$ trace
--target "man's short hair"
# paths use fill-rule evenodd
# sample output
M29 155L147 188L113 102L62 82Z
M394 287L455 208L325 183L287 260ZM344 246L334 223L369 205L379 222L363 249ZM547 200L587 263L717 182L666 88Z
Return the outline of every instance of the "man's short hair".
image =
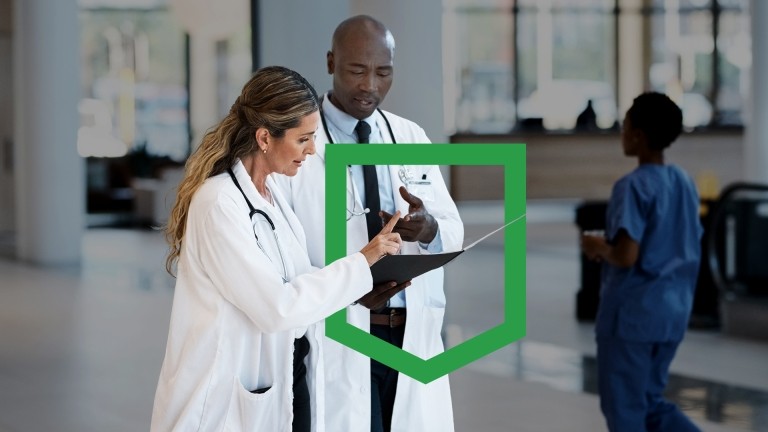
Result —
M667 95L656 92L647 92L636 97L627 113L632 127L643 131L647 138L649 148L656 150L663 150L671 145L681 133L683 125L683 117L681 109Z
M332 50L334 50L337 44L345 37L347 32L353 28L362 25L366 26L384 34L387 44L393 52L395 48L395 43L393 35L387 27L380 21L368 15L358 15L349 18L341 22L334 31L332 38Z

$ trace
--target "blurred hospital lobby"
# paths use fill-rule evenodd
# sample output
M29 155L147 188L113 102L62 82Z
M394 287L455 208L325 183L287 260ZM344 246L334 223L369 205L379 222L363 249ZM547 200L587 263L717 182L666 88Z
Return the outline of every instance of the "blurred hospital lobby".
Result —
M224 116L255 68L280 64L302 73L322 94L332 86L325 61L334 28L351 15L370 14L391 29L396 41L394 83L381 108L417 122L435 144L526 144L526 335L449 374L457 432L591 432L607 430L598 402L595 367L594 312L598 304L599 264L587 262L578 249L580 231L602 229L611 186L637 163L622 154L620 124L634 97L648 89L668 93L684 111L684 131L667 153L667 162L680 165L694 178L701 197L702 262L689 329L673 363L666 394L705 432L768 431L768 80L768 0L0 0L0 432L148 431L156 385L166 344L175 281L164 269L167 247L158 228L166 221L186 159L204 131ZM450 349L505 322L504 235L496 234L445 266L447 307L443 338ZM465 225L465 245L512 219L504 213L504 166L441 166Z

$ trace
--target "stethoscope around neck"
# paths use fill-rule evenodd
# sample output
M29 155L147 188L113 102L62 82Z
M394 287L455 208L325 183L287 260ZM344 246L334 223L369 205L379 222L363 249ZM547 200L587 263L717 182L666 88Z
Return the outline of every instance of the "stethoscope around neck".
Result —
M354 197L359 196L356 189L354 180L351 180L353 205L351 210L348 206L346 210L347 214L346 220L348 221L352 219L352 217L359 216L363 216L370 213L370 209L366 207L358 211L356 209L357 205ZM320 110L321 123L329 144L334 144L333 138L328 127L326 119L322 109ZM377 108L377 110L384 120L391 138L393 144L397 144L391 125L389 121L381 109ZM348 165L348 171L351 179L352 173L351 170L351 166Z
M227 171L236 186L243 196L250 210L249 215L253 229L254 234L258 247L275 266L275 262L270 257L262 245L256 232L255 224L253 222L253 217L257 214L261 216L269 223L278 251L282 268L281 277L284 283L287 283L287 270L281 246L276 234L276 228L274 223L268 214L262 210L255 208L247 197L235 176L233 171L230 167Z

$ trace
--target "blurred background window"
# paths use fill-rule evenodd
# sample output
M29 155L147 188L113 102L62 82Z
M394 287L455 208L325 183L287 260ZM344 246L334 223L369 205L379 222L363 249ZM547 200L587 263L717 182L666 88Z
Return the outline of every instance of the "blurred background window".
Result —
M160 157L164 156L176 161L184 161L189 152L189 128L187 74L187 54L185 34L162 0L125 1L109 0L80 0L81 42L83 99L80 105L81 121L78 144L81 156L119 157L138 150Z
M718 84L715 89L715 123L723 125L742 125L744 121L742 107L746 104L745 95L749 94L747 71L751 68L750 17L748 11L748 0L720 0L718 12L718 31L716 43L718 57L717 72Z
M519 118L541 123L544 128L550 130L576 128L578 115L587 110L590 103L595 116L581 127L586 129L611 128L616 122L616 96L614 92L616 77L616 57L615 53L616 33L613 0L548 0L542 1L520 0L518 12L521 34L518 43L520 67L519 84Z
M455 120L457 129L481 133L505 133L512 129L516 122L515 103L515 57L514 42L515 24L513 10L513 0L485 0L478 2L458 0L453 6L456 13L452 21L446 23L446 29L456 29L446 33L446 37L451 39L444 45L452 52L446 53L449 58L455 59L458 89L455 100L448 102L456 104Z
M709 125L713 118L712 97L715 83L713 78L713 60L714 50L712 4L712 0L654 0L654 5L646 14L646 19L650 21L651 35L651 64L649 70L650 89L668 94L681 105L684 115L684 125L689 128Z
M205 108L197 118L203 131L227 114L242 86L250 77L252 67L251 30L249 25L237 26L222 19L215 21L230 28L200 37L186 33L184 26L206 17L206 13L216 12L217 16L243 15L240 10L247 0L218 1L213 7L206 3L169 0L79 0L81 33L81 75L82 97L79 107L81 122L78 134L78 151L87 161L88 213L131 213L144 206L143 201L159 201L153 208L168 207L168 190L177 180L179 170L191 152L195 108ZM209 68L191 68L193 58ZM195 82L192 74L199 77L196 91L189 86ZM196 94L206 105L194 106ZM222 13L221 8L230 8L230 14ZM201 88L207 93L197 95Z
M618 81L621 76L643 76L640 88L666 92L683 107L686 128L742 126L742 107L747 93L745 72L750 63L748 0L447 0L446 5L447 70L446 74L448 103L447 115L449 132L506 133L516 130L599 130L618 128L623 114L618 111ZM621 17L630 15L642 20L646 37L624 33L624 37L636 37L646 41L641 54L645 71L643 75L622 74L618 53Z

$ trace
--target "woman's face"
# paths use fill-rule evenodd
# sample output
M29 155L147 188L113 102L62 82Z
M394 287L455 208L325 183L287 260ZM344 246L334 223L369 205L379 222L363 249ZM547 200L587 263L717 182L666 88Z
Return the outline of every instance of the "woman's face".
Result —
M302 118L297 127L286 130L284 136L279 138L270 137L268 141L267 153L262 155L266 157L267 162L271 172L292 176L296 175L306 157L315 153L315 135L318 128L320 116L318 111L317 111Z

